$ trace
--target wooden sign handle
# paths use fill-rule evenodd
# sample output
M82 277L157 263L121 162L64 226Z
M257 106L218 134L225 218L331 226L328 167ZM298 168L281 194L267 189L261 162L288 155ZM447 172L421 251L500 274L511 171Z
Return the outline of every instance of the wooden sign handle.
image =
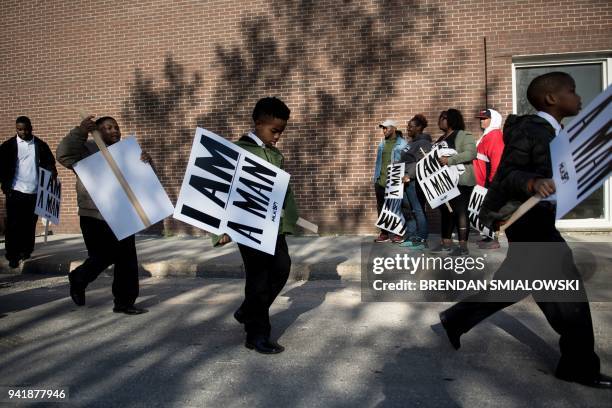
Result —
M528 211L532 208L543 199L535 195L531 197L518 207L508 220L500 228L500 233L503 232Z
M317 225L306 220L300 217L299 217L296 223L298 225L305 229L310 231L316 234L318 233L318 225Z
M118 166L116 162L110 153L99 132L97 129L91 132L93 138L101 153L111 169L116 178L119 182L121 186L145 227L145 228L149 227L151 223L146 213ZM82 120L86 119L89 115L85 112L81 110L80 115Z
M296 220L296 225L298 225L305 229L310 231L314 233L318 233L318 225L317 225L306 220L300 217L299 217L297 221ZM283 209L280 216L284 216L284 210Z

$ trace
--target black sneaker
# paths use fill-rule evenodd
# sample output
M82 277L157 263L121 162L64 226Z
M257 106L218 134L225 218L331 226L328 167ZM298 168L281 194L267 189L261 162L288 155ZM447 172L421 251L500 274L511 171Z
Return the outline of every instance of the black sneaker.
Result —
M467 256L469 255L469 251L467 248L459 246L456 247L450 251L449 256L458 257Z
M85 288L81 285L75 282L73 272L68 275L70 286L70 291L69 289L70 296L75 304L78 306L84 306L86 301L85 294Z
M236 310L233 315L234 318L238 323L243 324L245 323L245 318L243 310L240 308Z
M435 247L430 249L430 252L435 253L449 253L452 251L452 247L451 246L447 246L443 244L440 244Z
M9 267L12 268L18 268L19 266L20 261L19 260L11 259L13 260L9 260Z
M113 309L114 314L115 313L123 313L129 315L136 315L146 313L149 311L146 309L134 306L115 305Z

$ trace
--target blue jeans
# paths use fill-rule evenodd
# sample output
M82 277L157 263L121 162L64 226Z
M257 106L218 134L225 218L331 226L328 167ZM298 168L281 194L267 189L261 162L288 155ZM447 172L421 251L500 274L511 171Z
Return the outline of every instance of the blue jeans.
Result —
M404 191L404 200L408 200L412 211L411 210L413 216L407 221L407 238L417 237L424 240L428 239L428 226L426 217L417 195L416 186L416 181L410 181Z

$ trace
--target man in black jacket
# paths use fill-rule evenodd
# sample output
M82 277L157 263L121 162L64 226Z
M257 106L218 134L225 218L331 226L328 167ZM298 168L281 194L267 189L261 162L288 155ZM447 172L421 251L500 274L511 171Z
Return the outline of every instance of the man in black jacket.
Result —
M48 145L39 138L33 135L31 122L28 117L21 116L16 119L16 135L4 142L0 147L0 178L1 188L6 197L6 212L5 255L11 268L18 267L20 261L29 258L34 248L36 224L38 217L35 212L39 167L52 171L53 177L57 176L54 157Z
M594 350L594 335L589 305L581 276L574 263L570 249L555 226L555 206L551 201L542 200L506 230L509 246L507 257L495 274L494 280L509 282L519 280L532 281L538 276L579 281L579 289L570 295L558 297L559 293L545 292L513 291L507 298L491 291L483 291L457 304L440 314L441 322L454 349L460 348L460 336L492 314L531 294L553 328L560 336L559 342L561 355L555 374L557 378L599 388L612 388L611 378L600 373L600 361ZM549 144L554 137L568 137L560 124L563 118L578 114L581 106L581 99L575 92L575 83L572 77L563 72L553 72L536 77L528 87L527 96L530 103L538 110L537 114L507 120L504 132L505 149L497 172L485 198L480 215L481 221L491 227L503 220L519 204L535 194L545 199L555 193Z

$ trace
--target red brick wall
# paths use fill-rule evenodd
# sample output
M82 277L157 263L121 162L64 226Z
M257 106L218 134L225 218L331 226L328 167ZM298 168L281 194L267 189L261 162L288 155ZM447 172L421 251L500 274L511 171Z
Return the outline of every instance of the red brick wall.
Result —
M318 223L324 232L374 232L375 202L371 180L376 145L380 137L374 125L388 116L404 123L415 113L424 112L431 121L430 132L437 135L436 119L439 111L452 106L463 111L471 131L479 133L477 120L469 119L485 102L483 37L487 36L489 103L505 116L512 110L511 61L517 55L576 52L612 49L612 2L602 1L262 1L201 1L145 2L97 1L51 2L27 1L2 1L0 51L3 62L0 73L0 133L6 138L14 132L14 117L24 114L32 118L36 134L48 141L53 150L70 128L78 123L78 110L117 117L124 134L136 132L142 146L152 154L160 170L160 178L173 202L177 198L196 124L233 139L249 129L251 108L261 96L278 95L293 109L289 125L279 146L284 153L303 217ZM57 232L78 232L73 173L61 168L60 175L64 183L63 221ZM163 223L167 232L194 232L190 227L170 219ZM0 211L4 212L4 202L0 198Z

